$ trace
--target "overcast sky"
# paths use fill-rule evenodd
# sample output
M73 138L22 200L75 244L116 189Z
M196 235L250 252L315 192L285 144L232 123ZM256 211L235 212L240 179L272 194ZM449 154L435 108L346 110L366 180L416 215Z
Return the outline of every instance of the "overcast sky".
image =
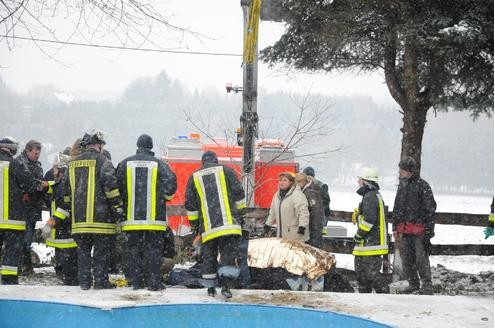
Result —
M0 45L0 76L14 91L25 92L35 84L52 84L63 91L75 94L78 98L111 99L119 95L132 80L144 76L154 76L164 69L172 78L180 80L189 90L208 88L212 87L223 93L227 81L242 86L242 57L176 54L133 51L106 50L76 46L66 46L60 49L41 43L48 53L53 54L53 59L43 53L30 41L16 40L15 46L10 50L3 38ZM209 37L199 39L186 33L181 39L171 38L156 39L162 48L206 52L242 54L242 12L240 1L230 0L200 1L186 0L171 0L157 4L165 8L171 23L200 33ZM381 75L365 76L357 76L353 74L339 75L286 73L282 70L269 69L266 65L260 64L259 71L259 88L268 92L279 90L285 91L314 92L337 95L366 94L378 100L391 100ZM260 49L275 42L283 31L283 24L269 22L262 22L260 26ZM94 43L102 44L121 45L113 40L102 39ZM26 36L24 32L18 31L17 36ZM65 28L62 24L57 27L58 31ZM146 44L147 49L154 46Z

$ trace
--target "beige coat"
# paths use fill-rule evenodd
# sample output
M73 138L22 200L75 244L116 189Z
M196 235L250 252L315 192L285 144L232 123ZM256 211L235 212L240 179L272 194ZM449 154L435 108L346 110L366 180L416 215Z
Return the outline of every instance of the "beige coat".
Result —
M273 197L268 218L266 224L271 225L277 224L277 236L283 238L290 240L294 240L305 241L309 240L309 214L307 198L306 197L301 190L299 186L293 186L289 191L285 197L281 200L278 191ZM303 235L298 234L298 227L305 227L305 234Z

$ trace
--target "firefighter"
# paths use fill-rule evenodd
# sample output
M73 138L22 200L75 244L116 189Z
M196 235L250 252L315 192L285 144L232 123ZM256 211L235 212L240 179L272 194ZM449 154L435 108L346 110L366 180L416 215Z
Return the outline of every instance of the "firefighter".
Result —
M108 279L108 258L109 254L108 247L116 230L116 221L123 216L122 201L119 191L113 165L101 152L105 142L101 131L94 130L85 134L81 140L81 147L82 153L76 158L70 161L68 176L64 185L64 201L56 210L54 216L62 221L71 215L72 223L71 227L73 237L77 244L78 272L79 285L82 290L86 290L90 288L93 282L93 277L91 273L92 249L94 264L94 289L101 289L113 288Z
M202 156L202 166L189 177L186 188L185 205L193 233L201 234L202 242L201 249L202 259L201 274L209 296L214 297L216 293L215 286L215 281L218 275L222 295L227 298L232 297L230 289L234 282L239 276L239 269L238 264L240 239L242 235L240 217L246 206L244 191L233 170L226 166L219 164L217 156L213 151L207 151ZM221 257L221 263L219 266L216 260L219 252Z
M434 232L436 203L430 185L424 180L420 178L416 172L416 163L414 159L410 157L405 157L399 163L399 184L396 195L393 210L393 233L398 242L403 244L403 248L400 249L404 251L402 260L404 270L408 280L409 286L401 292L406 294L415 293L429 295L433 294L429 256L431 251L431 244L430 239L434 237Z
M59 203L63 203L63 193L64 179L67 179L66 174L70 157L70 146L62 153L58 153L52 169L45 174L45 179L50 181L47 193L50 195L50 218L42 229L42 235L47 246L55 248L56 271L63 281L64 285L73 286L79 285L77 277L77 245L72 237L71 230L71 223L68 217L63 219L58 218L54 215Z
M148 134L142 134L137 140L137 149L136 154L126 158L117 167L117 178L124 205L124 217L121 223L121 229L127 236L127 240L130 276L134 291L147 285L148 290L157 291L165 288L161 281L161 260L164 249L167 225L166 208L166 201L172 200L177 188L176 175L167 164L156 158L151 150L153 146L153 140Z
M23 275L29 275L33 273L33 267L31 255L31 243L32 245L34 235L36 222L41 220L42 209L46 190L43 189L23 194L23 200L27 211L26 226L21 264L21 271ZM43 181L43 170L41 164L38 160L41 153L41 143L35 140L31 140L26 143L25 150L15 159L27 168L31 175L31 179L39 181ZM43 182L43 186L47 186L47 182Z
M380 273L382 265L382 255L388 254L387 225L385 218L385 205L379 190L377 169L371 168L363 168L358 178L358 183L359 187L357 193L362 196L362 200L359 204L358 209L357 225L358 229L354 237L354 248L352 253L355 257L354 262L357 276L359 293L371 293L373 288L378 293L388 293L389 289Z
M24 244L24 235L26 228L26 209L24 205L23 198L25 193L31 193L42 189L41 181L32 179L32 176L25 166L13 158L17 151L19 145L10 137L0 138L0 207L2 215L0 217L0 253L4 245L4 252L0 269L1 280L2 284L18 284L18 267Z
M319 187L321 200L324 212L321 223L322 227L322 234L326 235L326 230L327 224L330 219L331 214L330 205L330 197L328 189L328 185L319 180L315 179L315 172L312 167L308 166L309 167L304 168L303 173L313 178L316 182Z

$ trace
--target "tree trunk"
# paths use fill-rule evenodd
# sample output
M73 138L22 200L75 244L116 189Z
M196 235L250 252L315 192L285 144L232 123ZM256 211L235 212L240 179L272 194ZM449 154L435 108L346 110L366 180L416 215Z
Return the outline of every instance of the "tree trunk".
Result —
M414 158L417 164L417 174L420 175L421 165L422 141L426 122L426 118L428 107L423 100L419 91L418 75L417 52L414 40L411 38L405 42L404 49L404 89L405 103L401 106L403 110L403 127L401 128L402 136L401 159L407 156Z

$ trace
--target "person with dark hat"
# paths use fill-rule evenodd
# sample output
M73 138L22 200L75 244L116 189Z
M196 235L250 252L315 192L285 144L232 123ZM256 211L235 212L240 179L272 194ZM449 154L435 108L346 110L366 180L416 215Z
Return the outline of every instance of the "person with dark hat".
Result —
M113 165L101 152L105 143L103 133L97 129L85 134L81 140L80 145L82 150L81 154L69 162L68 177L65 181L63 202L59 204L54 214L55 221L64 220L71 216L73 237L77 244L78 272L78 279L80 288L87 291L92 285L94 279L94 289L104 289L113 288L108 279L108 258L109 254L108 247L116 233L116 221L123 216L122 199L118 187ZM94 269L92 274L92 260L94 260Z
M357 211L357 230L353 239L354 243L353 254L355 256L354 263L360 293L371 293L373 289L378 293L389 293L389 288L380 272L383 262L382 256L388 254L387 224L385 218L386 208L382 197L379 191L378 176L378 172L375 168L363 167L358 177L358 183L359 187L357 192L362 198Z
M328 185L319 180L315 178L315 173L314 169L310 166L303 169L303 173L313 178L317 185L318 185L322 204L323 210L323 215L321 223L322 229L322 234L326 234L326 230L327 224L330 219L331 214L330 205L330 198Z
M202 166L189 177L186 188L185 205L193 233L201 235L202 241L201 249L202 259L201 271L204 285L207 289L208 295L214 297L216 293L215 285L217 277L222 288L221 293L227 298L233 297L230 289L239 276L240 270L236 262L239 257L239 248L241 237L241 221L242 211L246 207L244 191L234 170L224 165L218 163L217 155L212 151L206 151L201 158ZM222 260L219 266L217 260L219 252Z
M162 255L164 251L165 240L167 236L167 229L166 202L171 200L177 189L176 175L167 164L154 156L152 138L146 134L142 134L137 140L137 149L136 154L126 158L117 167L117 178L124 205L124 215L120 223L122 231L126 234L127 242L128 273L134 289L136 290L147 286L148 290L157 291L165 289L160 272Z
M10 137L5 137L0 140L0 186L0 211L4 214L0 216L0 252L4 246L0 268L1 280L2 284L18 284L18 268L24 245L24 237L26 226L27 211L23 199L25 194L33 193L42 189L42 184L40 180L33 179L31 174L25 165L12 157L17 153L18 145L16 141Z
M409 286L401 292L406 294L415 293L429 295L433 295L433 288L431 278L431 271L429 257L431 249L431 238L435 237L434 231L436 204L431 187L426 181L420 178L416 171L416 161L411 157L404 157L399 163L399 184L396 195L393 210L393 231L394 237L401 246L403 268L407 277Z

